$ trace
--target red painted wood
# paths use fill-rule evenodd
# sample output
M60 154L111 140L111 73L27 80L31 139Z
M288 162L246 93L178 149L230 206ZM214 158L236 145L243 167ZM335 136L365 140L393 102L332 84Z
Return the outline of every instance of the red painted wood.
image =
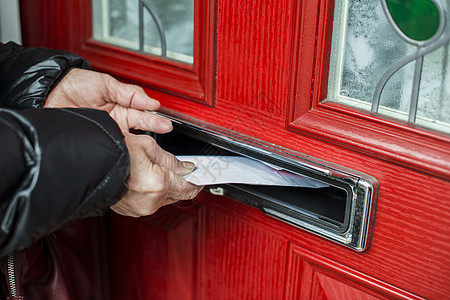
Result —
M110 72L124 80L145 85L148 94L160 100L166 108L374 176L381 183L372 244L366 252L359 253L264 215L260 211L228 198L202 194L193 213L170 207L149 218L141 219L111 218L111 259L113 291L123 297L132 295L137 299L183 299L171 290L179 283L183 288L183 296L194 299L297 299L324 298L334 291L365 297L446 299L450 293L450 164L448 136L397 123L338 105L320 102L325 94L332 10L332 1L297 0L279 1L218 0L217 5L202 11L210 15L217 12L216 64L205 63L202 75L175 63L125 52L89 40L89 1L42 1L40 6L34 1L22 0L22 13L25 17L24 40L26 44L62 48L87 54L94 67ZM201 94L208 95L206 86L216 73L216 85L208 90L216 95L215 106L207 106L201 101ZM214 39L206 39L204 57L214 57ZM180 220L176 226L168 225L172 219ZM180 257L186 258L187 266L181 263ZM184 284L180 278L188 278Z
M199 227L203 216L201 207L180 208L172 206L163 209L151 217L137 219L127 218L114 214L110 214L110 231L114 234L110 235L110 243L112 274L112 299L198 299L196 289L198 269L201 259L198 255L199 251L204 244L203 238L199 233Z
M319 254L341 265L331 272L350 274L356 272L370 276L363 280L375 287L384 285L384 292L389 290L386 286L393 286L427 298L438 299L446 297L450 292L450 288L447 283L450 275L450 246L448 240L450 226L445 204L449 199L445 191L449 186L443 186L439 181L429 183L429 191L409 197L409 192L412 184L395 191L386 184L381 188L373 241L369 250L363 253L358 253L335 244L278 221L268 218L261 213L242 204L224 199L224 197L211 197L206 201L207 211L213 210L222 221L215 221L229 223L228 218L235 218L243 221L243 228L255 227L259 230L265 230L294 243L302 248ZM398 187L400 179L395 168L386 171L392 177L386 179ZM434 190L443 195L443 203L431 204L436 198L432 196ZM285 259L288 259L278 252L270 254ZM262 247L256 240L248 241L248 245L255 243ZM226 257L231 254L225 252L220 252L222 256ZM423 182L428 179L418 177L418 181ZM407 179L412 174L405 174ZM343 265L350 269L342 269ZM209 246L205 248L213 251ZM388 293L387 297L394 297ZM391 293L397 294L398 290ZM329 264L325 267L333 267ZM316 260L317 256L311 259Z
M286 299L298 299L305 295L304 299L376 299L423 299L416 295L408 293L391 285L387 284L358 271L347 267L296 245L290 245L289 250L290 260L288 274L288 293Z
M32 45L35 47L45 47L52 48L67 49L71 39L69 24L65 18L67 17L67 7L65 1L58 1L45 0L41 1L20 1L21 18L26 21L21 23L22 31L22 37L24 44ZM45 9L51 7L51 10Z

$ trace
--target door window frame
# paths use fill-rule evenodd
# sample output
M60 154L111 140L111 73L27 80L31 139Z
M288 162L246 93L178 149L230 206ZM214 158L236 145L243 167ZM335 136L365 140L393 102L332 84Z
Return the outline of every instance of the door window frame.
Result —
M68 36L70 51L74 52L88 60L94 69L112 74L117 77L163 93L186 99L211 106L215 106L216 38L216 1L200 0L194 0L194 63L190 64L159 56L127 49L97 41L92 38L93 33L92 0L67 0L68 13L66 15L69 28L69 32L77 32Z
M426 129L384 116L331 101L326 101L327 96L328 72L333 22L334 1L320 0L301 0L295 2L290 78L290 85L286 128L295 132L361 152L397 164L446 179L450 179L450 135Z

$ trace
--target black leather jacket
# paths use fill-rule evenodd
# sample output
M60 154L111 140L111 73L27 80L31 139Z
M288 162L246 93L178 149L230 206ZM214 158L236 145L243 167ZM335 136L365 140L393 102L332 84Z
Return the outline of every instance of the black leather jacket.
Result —
M128 190L125 182L129 171L129 157L122 133L106 112L89 109L54 109L42 108L50 91L72 67L89 69L88 63L76 55L62 51L46 49L25 48L11 42L0 47L0 258L12 251L24 249L42 237L58 229L69 221L90 216L101 215Z

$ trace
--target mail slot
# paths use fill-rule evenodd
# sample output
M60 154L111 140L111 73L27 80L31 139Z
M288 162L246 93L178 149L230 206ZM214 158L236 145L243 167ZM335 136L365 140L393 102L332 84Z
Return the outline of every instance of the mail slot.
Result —
M172 133L161 135L153 135L161 147L176 155L211 155L244 156L259 160L295 174L305 176L317 182L319 187L303 187L231 184L208 186L204 188L216 195L227 196L262 210L265 214L309 231L358 251L366 250L370 243L375 214L378 185L376 179L368 175L323 161L288 149L230 131L202 121L185 117L166 110L163 115L173 121L174 129Z

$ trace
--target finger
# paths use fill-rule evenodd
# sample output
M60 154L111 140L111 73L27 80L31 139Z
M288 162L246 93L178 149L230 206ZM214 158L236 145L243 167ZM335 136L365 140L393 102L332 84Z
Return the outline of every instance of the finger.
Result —
M171 171L178 175L184 176L190 173L194 170L195 166L192 162L183 162L179 160L172 154L166 151L160 147L152 137L143 135L141 138L142 139L141 144L146 154L153 163Z
M178 175L173 173L171 173L168 180L167 184L167 188L168 192L167 197L175 202L181 200L187 200L192 199L202 190L203 186L197 186L193 184L188 182Z
M192 172L195 168L195 164L191 162L187 161L181 161L177 159L174 155L163 150L164 154L160 154L155 158L154 163L163 167L173 172L178 175L183 176L188 174Z
M170 132L173 128L172 123L169 119L158 116L152 113L147 111L147 112L134 109L128 109L127 117L129 126L131 128L149 131L157 133L165 133Z
M141 87L135 85L122 83L117 80L109 75L108 90L110 94L110 98L111 102L116 103L124 107L137 109L138 110L145 110L154 111L159 109L160 105L159 101L149 97Z

